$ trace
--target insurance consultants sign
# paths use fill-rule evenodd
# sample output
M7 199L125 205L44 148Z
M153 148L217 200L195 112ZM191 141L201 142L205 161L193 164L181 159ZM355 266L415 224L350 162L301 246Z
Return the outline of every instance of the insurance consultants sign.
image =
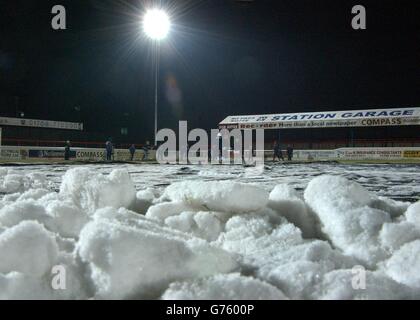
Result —
M229 116L219 124L219 128L232 129L238 128L241 129L275 129L308 128L345 127L361 127L384 126L395 126L420 125L420 108L399 108L397 109L379 109L367 110L345 111L333 111L300 113L280 114L262 115L238 116Z
M66 122L60 121L42 120L28 119L20 118L0 117L0 126L21 126L28 127L49 128L54 129L77 130L83 130L83 123Z

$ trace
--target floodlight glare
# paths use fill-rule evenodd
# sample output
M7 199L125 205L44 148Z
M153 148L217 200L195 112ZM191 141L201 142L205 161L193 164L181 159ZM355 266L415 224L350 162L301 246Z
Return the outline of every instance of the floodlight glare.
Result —
M143 29L147 36L154 40L161 40L165 38L169 32L170 26L170 21L169 17L165 11L158 9L152 9L147 11L144 17L143 24Z

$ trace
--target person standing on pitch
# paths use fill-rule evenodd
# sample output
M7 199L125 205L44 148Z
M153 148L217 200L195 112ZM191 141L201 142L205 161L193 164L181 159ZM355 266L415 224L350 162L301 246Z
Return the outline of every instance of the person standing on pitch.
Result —
M283 162L284 160L284 158L280 147L280 143L276 140L275 139L273 146L273 162L275 162L276 158L278 158L280 162L280 158Z
M64 157L65 161L71 160L70 159L70 141L67 141L65 146Z
M134 156L136 151L136 148L134 144L132 144L129 149L131 157L131 160L129 161L133 161L134 160Z
M148 156L149 150L151 146L150 147L150 142L148 141L146 141L146 145L144 145L142 149L143 149L144 153L143 156L142 161L148 160Z
M111 141L108 140L106 143L106 160L108 161L112 161L113 146L112 145Z
M287 150L288 161L292 161L293 157L293 151L294 151L292 146L290 145L288 145Z

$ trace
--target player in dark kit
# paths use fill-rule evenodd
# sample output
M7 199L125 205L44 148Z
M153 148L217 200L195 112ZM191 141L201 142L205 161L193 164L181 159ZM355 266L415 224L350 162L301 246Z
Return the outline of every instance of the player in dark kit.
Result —
M70 143L71 142L67 141L65 147L64 158L66 161L70 160Z
M273 146L273 153L274 151L273 158L273 162L278 158L280 162L280 158L283 162L284 160L284 158L280 147L280 143L276 140L275 139Z
M136 151L136 148L134 144L132 144L129 149L131 158L129 159L132 161L134 160L134 156Z
M291 145L288 145L287 150L288 161L292 161L293 157L293 151L294 151Z

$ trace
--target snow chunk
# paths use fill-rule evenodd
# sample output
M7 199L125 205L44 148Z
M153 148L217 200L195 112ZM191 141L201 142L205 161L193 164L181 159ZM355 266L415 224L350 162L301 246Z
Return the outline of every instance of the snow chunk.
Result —
M307 238L314 238L317 233L317 224L315 219L300 196L294 188L286 184L277 185L271 192L269 196L269 202L268 206L282 216L302 230L303 235Z
M178 215L184 212L195 212L195 208L183 202L163 202L165 203L160 203L150 207L146 213L146 217L150 219L154 219L162 222L169 217Z
M85 299L89 298L89 280L84 278L85 271L80 263L76 262L73 256L68 254L64 256L60 253L54 266L61 267L60 272L66 272L63 274L65 281L65 289L61 290L54 290L52 284L58 273L53 273L53 267L52 265L49 272L42 276L30 274L25 274L13 271L4 275L0 273L0 300L40 300Z
M323 175L312 180L305 191L304 196L306 201L310 203L311 206L316 212L321 211L326 211L326 209L335 210L338 208L345 210L349 210L370 205L372 201L372 198L369 192L363 187L357 183L350 181L346 178L337 176Z
M194 212L184 212L179 215L169 217L165 220L165 224L171 228L174 229L178 230L185 233L192 233L195 224L194 221Z
M306 202L318 216L322 224L322 231L329 237L333 244L342 250L346 255L350 255L360 259L369 265L373 265L382 260L386 259L388 255L383 248L380 247L378 236L383 224L391 221L389 213L370 207L375 199L367 190L357 183L350 181L343 177L331 176L326 175L313 179L309 184L304 194Z
M153 203L157 197L157 191L151 188L146 188L148 189L142 190L137 192L136 196L136 200L133 210L142 214L145 214L149 208Z
M372 195L372 200L371 207L382 210L383 211L388 212L392 218L395 218L400 216L404 214L405 210L406 211L410 204L409 202L402 202L387 198L378 196L380 197L374 198L376 197Z
M23 175L15 174L8 174L3 177L3 178L0 185L0 192L5 193L12 193L23 192L24 190L24 186L25 180Z
M42 225L34 221L24 221L0 234L0 256L5 258L0 259L0 273L8 273L14 271L29 275L41 276L51 271L51 267L56 259L58 252L58 248L54 238Z
M211 212L199 212L194 216L194 220L203 237L209 241L213 241L217 239L220 233L222 232L223 228L221 220L217 216L217 215Z
M418 228L420 228L420 201L419 201L409 206L405 214L406 217L408 221L414 224Z
M398 223L385 223L382 228L380 235L381 245L386 248L393 252L399 248L404 244L415 240L420 238L420 229L416 228L416 226L409 222L405 221Z
M51 182L47 181L47 180L44 174L35 172L25 175L15 170L10 170L2 168L0 175L0 193L12 194L15 193L20 193L24 192L29 189L40 189L42 188L47 189L51 189Z
M3 226L11 227L23 221L28 220L34 220L45 225L51 225L53 218L49 215L47 213L44 207L33 200L24 200L15 202L9 205L4 206L0 211L0 224L5 225Z
M56 200L49 202L46 206L46 212L54 219L48 225L51 230L57 232L63 237L77 238L84 225L89 221L89 217L78 208L77 206L70 202L65 202Z
M274 285L292 299L301 299L306 298L311 294L314 284L320 281L324 274L335 269L350 267L355 263L353 259L343 256L340 252L333 250L327 242L303 240L299 229L292 224L286 222L276 227L270 224L268 217L251 215L234 216L226 225L225 230L216 242L227 251L241 255L244 267L254 271L257 277Z
M151 188L146 188L148 189L138 191L136 195L136 198L142 200L152 203L156 198L157 197L156 192L155 190Z
M214 213L210 212L184 212L179 215L169 217L165 220L165 224L170 227L174 229L182 231L207 240L208 241L212 241L216 240L223 229L222 223L220 219Z
M333 270L347 268L354 265L355 261L350 258L343 256L339 251L333 250L327 242L317 240L315 241L306 241L301 244L294 246L286 247L270 261L264 265L257 271L257 275L279 288L292 299L310 299L314 290L314 286L322 280L325 274Z
M393 279L398 282L414 288L420 288L420 240L415 241L411 242L404 245L397 251L393 254L391 258L384 262L383 267L385 273Z
M53 290L54 299L76 300L87 299L94 295L94 286L90 278L88 278L88 272L87 267L74 252L70 253L60 252L55 265L65 271L65 290ZM51 280L47 280L50 287L54 276L58 274L55 270L55 273L51 273Z
M107 176L95 172L86 168L74 168L65 173L60 189L60 195L64 197L68 197L72 199L74 203L92 215L97 209L107 207L107 206L117 208L124 207L128 208L134 203L136 194L133 183L127 171L120 169L114 170Z
M188 282L180 282L172 283L162 296L163 300L284 300L288 298L278 289L271 285L251 277L244 277L237 273L223 275L217 275L209 278Z
M164 196L174 201L179 201L187 203L193 206L203 207L210 211L216 211L238 213L244 213L257 211L265 207L268 202L268 192L256 186L248 184L238 183L230 181L212 181L208 182L202 181L184 181L171 184L165 191Z
M36 221L44 225L48 230L59 233L62 237L70 237L77 238L82 228L88 221L88 216L84 213L74 204L70 201L56 200L47 201L43 199L36 201L31 199L29 200L21 200L4 206L0 211L0 224L9 227L16 225L22 221Z
M158 297L165 288L173 281L197 277L204 277L219 273L230 272L237 269L237 264L225 251L209 246L205 241L190 237L160 226L155 222L122 209L115 213L113 209L105 209L96 215L94 221L87 224L81 233L77 249L83 261L90 264L92 271L92 277L97 289L97 297L114 299L131 298L143 298Z

